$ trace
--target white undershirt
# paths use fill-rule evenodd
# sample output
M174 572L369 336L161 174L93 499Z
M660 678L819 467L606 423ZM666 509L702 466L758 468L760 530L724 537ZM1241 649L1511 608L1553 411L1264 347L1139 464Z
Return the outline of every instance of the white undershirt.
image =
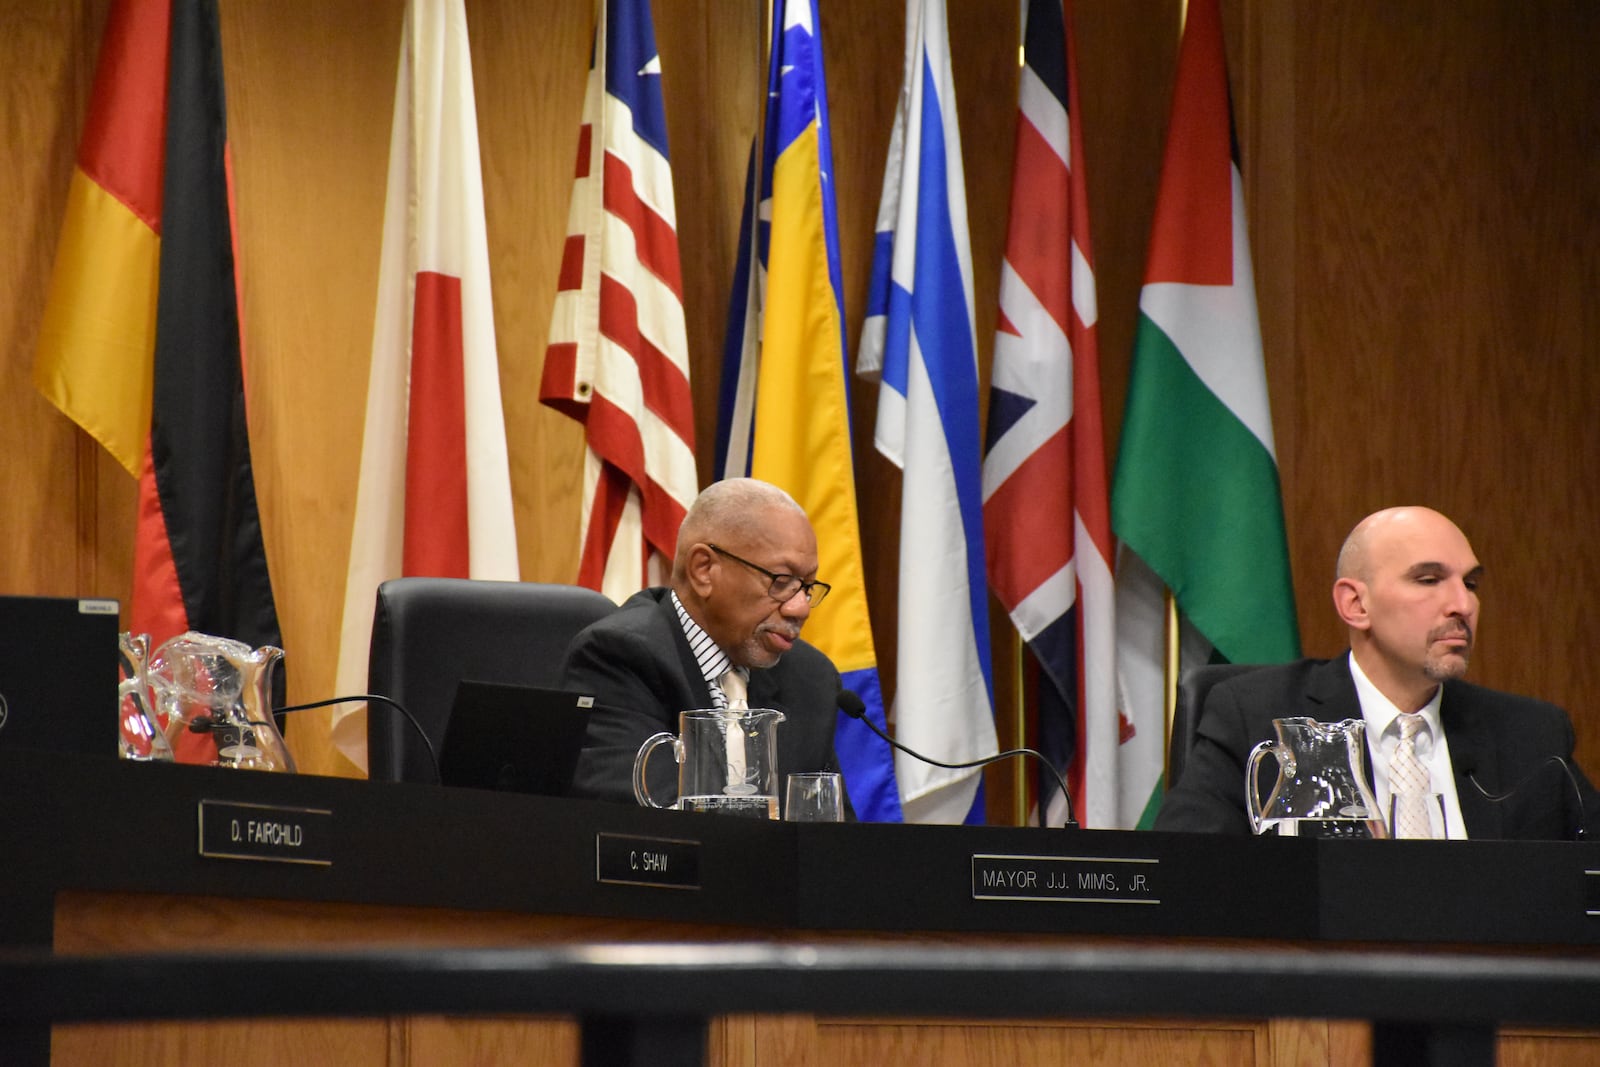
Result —
M1374 790L1381 811L1387 813L1391 792L1389 782L1389 762L1399 742L1398 717L1402 712L1367 678L1351 652L1349 664L1366 726L1369 757L1372 761ZM1465 839L1467 835L1461 812L1448 745L1440 719L1442 685L1436 688L1429 702L1416 713L1424 717L1425 724L1415 736L1415 750L1418 758L1429 773L1433 790L1441 795L1445 809L1448 838Z

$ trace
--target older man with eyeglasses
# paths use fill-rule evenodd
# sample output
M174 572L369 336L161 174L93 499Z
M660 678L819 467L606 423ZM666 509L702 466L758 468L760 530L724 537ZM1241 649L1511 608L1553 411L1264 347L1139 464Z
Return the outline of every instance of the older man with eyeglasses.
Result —
M785 491L754 479L731 479L711 485L694 500L680 529L670 585L645 589L577 636L567 650L562 686L596 698L573 785L573 794L633 803L632 772L635 755L645 740L659 731L677 732L679 711L734 706L777 708L787 716L778 730L778 762L783 773L837 769L833 738L840 679L830 660L799 637L803 624L830 589L816 578L818 555L815 533L804 511ZM677 794L672 761L656 759L649 766L651 795L665 802Z

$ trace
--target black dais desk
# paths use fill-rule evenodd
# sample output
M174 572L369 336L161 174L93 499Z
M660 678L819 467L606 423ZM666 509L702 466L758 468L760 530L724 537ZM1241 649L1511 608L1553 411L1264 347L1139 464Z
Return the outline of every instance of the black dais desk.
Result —
M13 1054L38 1058L40 1024L95 1020L239 1017L239 998L173 1000L171 982L182 973L184 988L250 988L249 1017L559 1012L579 1018L589 1061L700 1062L708 1017L738 1012L969 1018L1071 1017L1340 1018L1372 1020L1375 1062L1493 1063L1496 1028L1507 1023L1592 1027L1600 1022L1600 844L1486 842L1325 842L1027 828L788 825L481 792L0 752L0 848L15 861L0 885L0 1019ZM668 944L573 943L522 948L257 946L242 952L124 950L113 944L93 956L54 951L59 896L83 892L607 918L727 932L714 943L688 936ZM937 947L958 934L972 943Z

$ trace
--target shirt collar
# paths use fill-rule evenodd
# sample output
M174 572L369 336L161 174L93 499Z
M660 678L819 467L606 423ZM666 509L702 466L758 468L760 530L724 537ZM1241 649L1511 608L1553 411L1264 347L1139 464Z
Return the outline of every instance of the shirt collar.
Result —
M733 666L729 658L705 630L692 618L674 590L671 594L672 603L703 677L707 683L719 707L723 706L724 698L717 680Z
M1364 673L1352 651L1349 655L1349 666L1369 735L1376 741L1392 729L1398 737L1397 717L1402 713L1375 685ZM1443 688L1441 683L1435 690L1427 704L1416 713L1424 717L1430 737L1441 737L1440 714Z

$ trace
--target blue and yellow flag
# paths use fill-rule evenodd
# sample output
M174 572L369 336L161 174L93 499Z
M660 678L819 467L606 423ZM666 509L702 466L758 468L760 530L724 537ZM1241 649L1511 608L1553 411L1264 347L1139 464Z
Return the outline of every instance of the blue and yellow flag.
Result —
M865 590L851 444L836 215L827 101L815 0L774 0L768 103L760 165L761 223L753 235L747 221L729 318L717 447L718 477L750 475L783 487L806 510L818 535L821 577L834 591L806 624L805 637L834 661L846 686L862 697L869 717L882 728L885 722ZM840 715L835 742L855 813L864 821L900 821L901 814L890 749L861 723Z

